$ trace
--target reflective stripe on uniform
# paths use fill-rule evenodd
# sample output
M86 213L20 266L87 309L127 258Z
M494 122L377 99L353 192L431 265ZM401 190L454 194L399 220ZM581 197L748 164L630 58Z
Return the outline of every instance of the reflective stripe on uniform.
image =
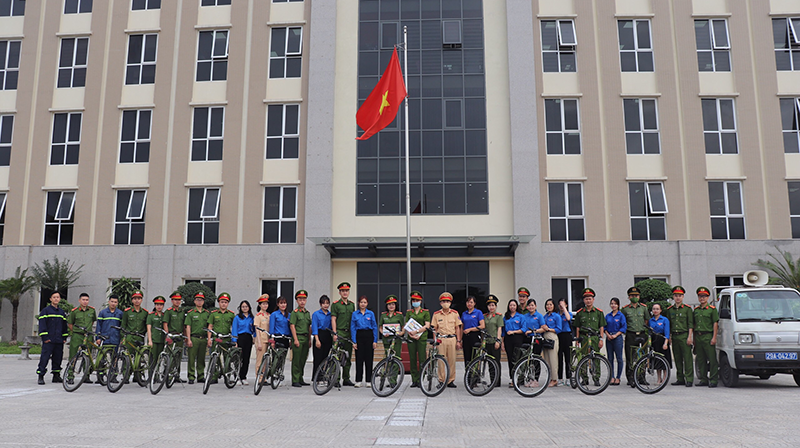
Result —
M66 320L66 316L65 316L57 314L55 315L40 315L38 319L49 318L59 317Z

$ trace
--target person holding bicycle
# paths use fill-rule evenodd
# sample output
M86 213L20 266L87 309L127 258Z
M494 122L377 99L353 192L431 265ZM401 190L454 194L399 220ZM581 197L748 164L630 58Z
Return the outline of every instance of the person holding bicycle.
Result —
M620 307L620 302L618 298L612 297L610 301L611 312L606 315L606 332L607 350L612 378L611 379L610 385L619 385L623 366L623 362L622 357L624 341L624 335L627 330L627 323L624 315L619 311ZM615 358L617 366L616 373L614 372Z
M671 331L670 338L674 354L676 370L676 381L670 384L674 386L684 385L692 388L694 379L694 361L692 353L694 322L694 318L693 311L691 307L683 303L685 291L681 286L674 286L672 290L674 305L670 306L665 312L670 322L670 327Z
M485 326L485 331L489 336L487 340L486 349L487 353L493 357L497 362L498 371L496 377L501 378L501 361L502 332L504 325L503 315L496 312L497 309L498 299L495 295L489 294L487 301L487 312L484 316Z
M668 319L661 314L661 304L655 303L652 308L652 313L653 317L649 320L648 326L652 331L652 344L654 351L663 355L667 362L668 367L671 368L671 356L669 352L670 323ZM657 371L659 385L663 380L667 378L665 371Z
M605 317L601 309L594 307L595 293L593 289L589 288L584 288L583 293L584 306L576 313L573 321L573 325L576 329L577 335L580 339L578 342L580 349L579 354L583 356L589 353L590 345L595 351L599 351L603 347L604 329L606 324ZM585 328L597 332L596 336L585 335L581 337L581 328ZM580 378L581 381L587 381L587 378ZM600 377L594 378L596 384ZM596 374L599 375L599 368Z
M153 299L154 306L154 310L148 314L146 321L148 345L151 347L150 364L151 368L154 366L159 354L163 351L165 343L165 334L157 329L163 328L163 319L164 315L162 311L166 300L163 296L158 296Z
M108 299L108 306L99 312L97 319L96 333L107 338L102 344L107 345L119 346L120 342L120 330L113 327L119 327L122 321L123 311L118 308L118 304L119 298L112 294ZM101 344L102 340L98 339L96 342L97 346Z
M353 347L356 352L356 380L355 387L365 387L365 381L371 383L374 352L378 341L378 325L374 314L371 310L367 309L368 304L368 300L366 296L360 296L358 303L358 309L352 314L351 323L350 334L355 336L355 343Z
M227 335L231 333L233 322L236 315L231 311L227 309L230 302L230 295L226 292L222 292L217 299L219 305L218 309L211 312L208 321L208 328L218 333L217 338L221 338L221 335ZM208 347L212 347L220 343L215 341L213 333L207 332ZM218 384L219 369L215 373L215 377L211 379L211 384ZM228 339L230 336L223 339Z
M450 308L453 298L451 293L447 292L443 292L439 297L441 309L435 312L432 319L432 325L437 334L442 340L440 351L447 361L450 368L450 374L448 379L443 378L444 372L440 372L440 376L439 380L443 382L447 381L447 387L452 388L456 387L454 382L456 371L456 350L462 348L462 323L457 311Z
M425 363L427 356L427 338L428 334L427 330L431 324L431 316L429 310L421 308L423 299L422 294L418 291L411 291L410 295L412 308L406 314L406 323L413 319L423 328L416 332L408 332L409 340L407 344L409 354L412 383L410 387L419 387L420 375L421 366Z
M350 330L352 315L355 312L356 306L354 302L349 300L349 296L351 285L347 282L341 282L337 287L341 299L331 305L331 314L332 326L336 334L340 335L347 339L355 338L355 335L350 335ZM351 343L345 340L339 345L347 354L342 370L342 386L355 386L351 379L351 360L353 348ZM335 334L333 340L338 340Z
M70 331L69 359L72 359L76 354L81 344L83 344L87 333L82 328L88 329L91 332L92 326L97 319L95 308L89 306L89 295L86 293L81 293L79 299L79 306L72 309L67 318L67 325ZM92 383L88 378L84 383Z
M254 317L253 324L255 331L256 363L256 373L258 373L263 356L267 349L267 346L269 342L266 338L266 334L262 336L265 330L268 333L270 329L270 313L268 312L269 304L269 294L262 294L257 300L258 311ZM258 331L259 329L264 331Z
M299 290L295 295L295 300L298 306L291 314L289 321L293 339L292 354L292 387L298 387L310 385L303 380L304 367L306 363L311 342L309 337L311 324L311 314L305 309L308 293L304 290Z
M186 344L188 348L188 384L194 384L196 378L202 384L205 380L205 356L207 348L211 346L211 341L206 331L210 317L210 313L204 309L205 296L202 292L198 292L194 298L194 303L195 307L187 313L184 321L186 338Z
M558 334L559 343L558 358L558 380L560 384L565 385L564 377L568 381L571 377L571 349L573 340L572 329L570 323L572 319L573 315L569 308L568 302L566 298L560 298L558 301L558 312L561 319L561 328Z
M561 319L559 315L555 310L555 303L551 297L545 303L545 309L546 313L543 317L544 323L540 328L544 338L552 343L552 347L548 349L546 341L543 352L543 357L551 372L555 372L558 362L559 344L559 340L557 335L561 328ZM558 382L553 375L549 384L550 387L556 387Z
M624 342L627 384L634 389L635 386L633 376L633 372L635 361L635 346L645 343L647 338L646 331L650 316L647 305L640 303L640 291L635 286L628 289L627 292L630 303L624 306L621 311L625 317L627 325Z
M462 313L461 318L463 326L463 355L466 368L471 361L476 344L480 345L480 331L485 329L485 318L481 310L475 308L476 302L475 297L470 295L466 301L467 310Z
M143 295L141 290L136 290L132 295L132 307L128 308L123 312L122 323L122 329L128 332L135 333L137 335L129 335L123 338L123 342L127 338L140 343L144 343L144 339L142 335L146 334L146 325L147 317L149 313L142 307Z
M518 301L512 298L507 305L507 310L504 315L503 340L503 345L506 351L509 370L509 377L512 381L509 382L509 388L513 388L513 371L518 355L518 350L524 342L525 338L525 318L522 314L518 313Z
M385 298L385 304L387 311L382 312L380 316L378 325L383 338L384 351L388 353L390 345L392 345L393 338L389 337L391 333L385 330L385 325L392 325L396 332L397 337L404 335L403 328L405 321L403 314L397 311L398 299L396 295L390 294ZM402 339L394 339L394 348L396 353L401 353Z
M239 304L238 313L234 318L233 324L231 330L232 340L236 345L242 349L241 361L242 360L239 376L242 385L248 385L247 376L247 372L249 369L250 356L254 342L254 319L249 302L245 300Z
M313 361L312 378L318 367L329 354L333 343L332 331L331 314L329 310L331 303L330 298L326 295L322 295L319 300L320 309L312 314L311 334L313 339Z

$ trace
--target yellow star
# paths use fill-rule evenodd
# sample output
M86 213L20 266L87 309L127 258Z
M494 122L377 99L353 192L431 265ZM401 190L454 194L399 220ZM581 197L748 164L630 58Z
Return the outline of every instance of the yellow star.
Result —
M390 106L390 105L387 99L388 93L389 93L388 90L383 94L382 98L382 102L380 106L379 113L381 116L385 107Z

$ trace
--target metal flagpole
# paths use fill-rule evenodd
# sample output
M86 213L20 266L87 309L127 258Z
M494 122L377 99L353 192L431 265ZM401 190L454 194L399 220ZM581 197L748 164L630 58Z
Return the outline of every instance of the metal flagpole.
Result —
M407 294L408 306L411 307L411 301L410 297L411 287L411 246L410 201L410 168L409 155L410 151L409 144L409 115L408 92L408 75L407 48L407 26L404 26L403 30L404 42L403 40L404 56L404 81L407 92L405 99L405 187L406 209L406 254Z

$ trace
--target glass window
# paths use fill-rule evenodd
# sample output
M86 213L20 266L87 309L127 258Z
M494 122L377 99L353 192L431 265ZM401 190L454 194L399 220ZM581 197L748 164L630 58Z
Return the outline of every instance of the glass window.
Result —
M219 241L219 210L220 188L189 188L189 197L187 227L187 244L217 244Z
M638 19L636 20L618 20L618 29L621 69L624 72L654 72L654 67L653 53L650 27L650 21L646 19Z
M547 154L581 154L580 126L578 99L545 99L545 136L546 140Z
M727 181L723 182L708 182L711 218L712 239L745 239L745 227L743 206L742 187L741 182Z
M217 161L222 160L224 124L224 107L194 107L193 127L191 157L191 161Z
M12 143L12 139L14 119L14 115L0 115L0 166L10 166L10 156Z
M568 20L545 20L541 21L542 54L544 72L576 72L576 49L577 43L574 22L570 19Z
M583 183L548 183L549 201L550 241L585 241L585 228L583 210Z
M715 276L715 286L721 287L740 286L744 286L744 280L743 276L739 275L719 275Z
M117 190L117 200L115 214L115 221L114 244L124 245L133 244L144 244L144 234L145 224L144 219L147 190Z
M26 0L0 0L0 17L20 16L24 16L25 10Z
M210 278L212 279L185 279L183 284L198 283L199 283L209 288L213 292L216 294L216 279Z
M44 245L71 245L73 237L74 217L74 206L76 193L73 191L48 191L46 199L45 232L44 233Z
M119 163L145 163L149 161L151 134L151 122L152 110L148 109L142 109L140 110L123 110L120 150Z
M128 53L126 69L126 85L149 84L153 84L155 79L157 44L158 34L131 34L128 40Z
M300 104L271 104L267 106L266 143L266 159L297 159L299 155Z
M21 41L0 40L0 90L16 90L18 82L21 45Z
M559 278L555 277L551 279L551 295L554 301L558 302L562 298L567 299L569 308L573 312L580 310L584 305L582 297L582 292L587 286L587 278Z
M792 233L792 238L800 238L800 182L788 182L789 208Z
M263 243L297 243L297 187L290 186L265 187L264 200L263 227Z
M298 78L301 76L302 60L302 27L273 27L271 30L271 46L269 64L269 78Z
M624 114L626 145L626 150L627 154L660 154L660 136L658 122L657 103L655 99L644 99L635 98L631 99L624 99Z
M202 0L201 2L201 6L218 6L231 5L231 0Z
M149 10L160 9L161 5L161 0L132 0L132 10Z
M196 81L223 81L227 80L228 55L228 38L229 32L226 30L214 30L212 31L203 31L199 32L198 43Z
M92 13L93 0L65 0L64 5L64 14L88 13Z
M668 211L662 182L647 183L641 182L629 182L629 188L631 231L631 240L666 240L665 215Z
M52 165L69 165L78 164L80 146L81 132L82 113L78 112L70 113L57 113L53 115L53 127L50 163Z
M0 246L3 245L4 234L5 212L6 205L7 199L7 193L0 193Z
M261 294L269 294L268 311L270 314L278 309L277 300L280 297L284 297L287 302L287 311L294 309L294 279L266 279L261 281ZM276 2L279 0L274 0L272 1ZM297 0L289 0L293 2Z
M727 19L704 19L702 20L695 20L695 28L697 51L698 67L699 71L722 72L731 72L730 45L727 23Z
M702 104L705 145L706 154L738 154L738 143L734 100L730 98L705 98L701 100Z
M800 18L795 17L793 18L776 18L772 19L776 66L777 70L782 71L795 71L800 70Z
M783 135L784 153L796 153L800 152L800 98L780 98L780 109Z
M89 38L83 37L81 38L62 38L61 42L58 75L57 88L64 88L85 87L86 72Z

